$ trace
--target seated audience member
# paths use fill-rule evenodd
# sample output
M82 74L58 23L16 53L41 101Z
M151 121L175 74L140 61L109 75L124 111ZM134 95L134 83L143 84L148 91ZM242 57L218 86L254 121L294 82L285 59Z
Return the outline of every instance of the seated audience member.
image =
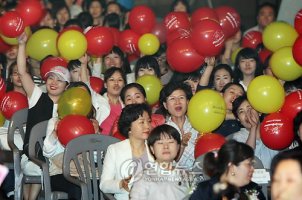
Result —
M255 152L255 156L257 156L261 160L263 164L265 169L270 169L270 166L272 158L279 152L268 148L262 141L260 135L260 119L259 114L250 104L246 96L245 95L239 97L234 100L233 105L233 113L240 122L243 127L237 132L233 134L233 139L239 142L242 142L247 144L253 148Z
M217 188L222 184L229 184L237 188L238 192L243 196L248 197L245 199L253 199L266 200L261 190L261 187L255 183L251 181L252 175L254 170L253 163L254 153L253 149L249 146L243 143L238 142L233 140L229 140L220 149L217 154L213 152L207 153L204 159L204 168L211 177L211 179L200 183L197 188L193 193L190 198L190 200L218 200L222 199L221 194L217 193Z
M265 2L258 7L257 12L257 25L249 29L244 33L246 33L250 31L258 31L262 32L266 26L276 20L277 14L276 6L275 5L268 2Z
M149 106L145 104L132 104L125 107L122 111L118 124L118 128L122 135L128 138L127 139L109 146L105 156L102 175L101 174L100 189L105 193L113 193L115 198L118 200L125 200L129 199L129 192L135 180L137 180L137 176L141 173L144 167L148 165L149 162L154 162L153 157L149 151L146 141L149 136L151 129L151 112Z
M173 163L179 153L181 142L180 136L177 130L171 126L165 124L159 126L152 130L148 139L148 145L155 159L155 163L151 165L146 169L144 170L141 178L135 182L131 190L130 199L135 200L139 200L143 199L148 200L161 200L166 199L181 200L187 195L189 187L188 181L185 170L181 169L178 169L173 166Z
M189 100L191 99L192 95L191 89L187 84L181 83L170 83L163 87L160 93L160 107L159 111L166 116L166 124L170 125L177 129L182 139L179 157L176 159L177 161L178 168L192 169L195 160L194 155L194 151L196 140L198 135L198 131L193 128L186 114L187 112Z
M226 114L225 119L221 125L215 130L212 132L218 133L226 137L231 134L236 132L240 130L240 124L232 112L232 103L236 98L245 94L243 87L239 84L230 82L231 83L226 84L222 90L221 92L223 97L226 104Z
M132 104L135 104L146 103L146 94L144 89L140 84L136 83L130 83L125 86L122 90L120 96L125 106ZM152 113L151 116L151 125L153 129L157 126L165 123L165 118L161 115ZM123 140L127 138L123 136L122 136L118 129L118 120L120 119L117 119L114 124L112 130L111 135L121 140Z
M291 199L300 200L302 199L302 189L301 191L302 185L302 151L295 151L289 150L291 151L287 151L281 152L275 156L272 162L271 172L272 176L271 195L272 199L277 200L287 200Z

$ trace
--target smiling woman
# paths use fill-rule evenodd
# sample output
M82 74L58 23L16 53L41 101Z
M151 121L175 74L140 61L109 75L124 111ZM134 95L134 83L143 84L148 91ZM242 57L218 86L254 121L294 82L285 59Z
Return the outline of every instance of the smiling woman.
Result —
M105 193L113 193L117 200L125 200L129 199L129 191L140 172L143 170L146 163L153 162L154 160L147 147L146 142L151 130L151 121L150 117L151 113L149 106L145 104L132 104L125 107L122 112L118 124L119 130L123 136L127 137L128 139L122 141L109 146L105 156L102 175L100 185L100 189Z
M260 187L255 183L251 181L252 176L254 169L253 164L254 152L252 148L246 144L230 140L225 143L220 149L217 154L211 152L207 153L204 159L204 169L210 176L211 174L211 179L207 181L201 182L190 198L190 200L209 200L207 199L215 200L222 199L224 196L217 195L214 189L215 188L222 183L229 184L237 188L237 192L249 198L243 198L246 199L251 199L251 197L261 200L266 200L262 192Z

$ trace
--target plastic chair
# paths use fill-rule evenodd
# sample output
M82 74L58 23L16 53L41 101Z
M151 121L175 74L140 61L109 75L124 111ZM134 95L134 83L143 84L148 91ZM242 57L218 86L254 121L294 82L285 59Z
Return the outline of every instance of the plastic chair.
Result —
M49 171L49 160L43 156L42 150L43 152L44 139L46 136L46 132L48 124L48 120L36 124L33 128L32 127L31 134L29 140L29 158L42 169L43 177L43 184L44 198L45 200L62 199L68 199L68 195L67 194L63 192L53 191L51 189ZM33 177L29 177L25 176L25 178L24 182L30 182ZM39 176L40 180L42 179Z
M92 134L88 134L74 139L68 143L65 149L63 163L63 174L66 179L71 182L81 187L82 195L82 200L114 199L113 195L109 194L105 194L100 191L99 186L99 180L101 176L104 156L109 145L121 141L111 136ZM79 177L71 176L70 172L70 166L72 160L76 167Z
M28 110L27 108L18 111L13 115L9 125L8 134L8 143L13 153L13 159L14 163L13 165L14 169L15 183L15 188L14 195L16 200L21 200L22 198L22 190L23 174L21 168L21 163L20 165L21 160L22 150L18 149L18 148L15 144L14 137L15 131L18 129L21 136L23 140L25 135L24 130L23 128L27 121Z

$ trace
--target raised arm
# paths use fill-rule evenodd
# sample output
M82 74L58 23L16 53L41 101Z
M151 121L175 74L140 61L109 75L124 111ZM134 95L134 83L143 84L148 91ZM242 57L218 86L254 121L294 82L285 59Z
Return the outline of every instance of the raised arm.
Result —
M80 77L81 81L82 81L87 84L89 82L89 78L88 63L88 57L86 53L85 55L84 55L79 59L81 63L80 70Z
M215 63L215 57L207 57L206 56L205 61L207 64L206 68L200 78L199 85L202 86L208 86L210 78L210 76L213 70Z
M28 38L25 32L21 34L18 39L19 45L17 59L17 65L18 73L19 73L22 84L23 87L26 93L28 98L30 98L33 92L35 85L30 74L27 72L26 67L26 43Z

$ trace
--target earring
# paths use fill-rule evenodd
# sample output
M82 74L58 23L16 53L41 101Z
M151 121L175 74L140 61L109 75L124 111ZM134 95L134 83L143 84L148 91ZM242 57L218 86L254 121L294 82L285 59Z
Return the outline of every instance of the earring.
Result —
M232 172L231 175L234 176L235 176L235 172Z

